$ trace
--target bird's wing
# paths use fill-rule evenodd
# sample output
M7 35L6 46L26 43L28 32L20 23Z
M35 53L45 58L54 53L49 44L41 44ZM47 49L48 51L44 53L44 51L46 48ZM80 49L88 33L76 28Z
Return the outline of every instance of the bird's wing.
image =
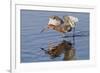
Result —
M77 17L71 16L67 16L72 20L70 21L77 22L79 21Z
M56 26L60 25L64 23L62 19L60 17L56 16L51 16L50 18L49 16L49 20L48 24L51 24Z
M69 18L67 17L69 16L63 16L64 22L64 23L68 23Z
M66 25L71 25L71 27L75 27L75 23L78 22L78 18L73 16L63 16L65 26Z

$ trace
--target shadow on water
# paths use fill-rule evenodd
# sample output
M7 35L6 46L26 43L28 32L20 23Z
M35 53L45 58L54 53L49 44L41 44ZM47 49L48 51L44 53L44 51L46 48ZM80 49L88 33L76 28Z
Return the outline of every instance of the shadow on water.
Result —
M49 43L48 48L46 51L45 48L41 48L41 50L43 50L45 54L46 54L50 55L47 57L51 57L49 58L53 59L57 57L60 57L61 54L65 54L63 56L63 60L70 60L74 59L75 55L75 48L74 48L72 43L68 41L64 40L61 41L57 43L59 44L53 45L56 43L53 42Z

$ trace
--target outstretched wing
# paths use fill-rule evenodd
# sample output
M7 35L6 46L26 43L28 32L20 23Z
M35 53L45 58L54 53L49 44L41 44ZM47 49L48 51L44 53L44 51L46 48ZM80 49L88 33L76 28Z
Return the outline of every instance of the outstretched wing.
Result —
M51 16L50 15L49 20L48 24L56 25L54 26L60 25L64 23L62 19L58 16Z
M71 25L71 27L75 27L75 23L78 22L78 18L73 16L63 16L64 20L64 24L67 25Z

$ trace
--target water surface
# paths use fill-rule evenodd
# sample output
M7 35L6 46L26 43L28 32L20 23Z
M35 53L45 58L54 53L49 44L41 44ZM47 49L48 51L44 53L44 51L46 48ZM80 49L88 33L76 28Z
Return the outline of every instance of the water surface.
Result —
M42 47L46 49L48 49L48 44L49 42L53 42L58 43L63 40L70 41L70 43L76 42L74 43L76 44L72 46L75 48L75 59L73 60L88 60L89 58L89 49L90 51L89 44L89 13L75 12L63 12L57 11L59 12L53 11L47 11L31 10L21 10L21 32L20 30L21 36L21 54L20 59L21 57L21 63L26 63L37 62L54 61L62 61L63 59L63 54L60 55L62 56L57 57L53 59L52 59L40 49ZM75 41L74 41L73 41L73 37L71 37L73 35L73 31L69 32L71 33L66 33L67 37L68 36L70 37L63 38L61 37L60 33L57 32L53 30L50 30L46 32L40 33L40 32L44 27L45 26L47 25L49 19L47 18L50 16L51 16L54 15L61 17L62 19L64 15L69 15L77 17L79 20L75 29L75 35L83 35L81 36L77 36L75 37Z

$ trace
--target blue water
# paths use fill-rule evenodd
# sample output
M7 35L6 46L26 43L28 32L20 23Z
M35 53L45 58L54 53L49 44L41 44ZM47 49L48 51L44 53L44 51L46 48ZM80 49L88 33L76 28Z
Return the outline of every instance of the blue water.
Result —
M75 34L78 35L85 35L87 36L83 36L75 37L75 44L74 46L76 54L75 52L75 59L73 60L89 60L89 49L90 51L89 44L89 13L75 12L63 12L57 11L59 12L51 11L46 11L30 10L21 10L21 32L20 30L21 36L21 63L27 63L36 62L53 61L62 61L63 59L63 55L59 56L61 57L57 57L53 59L52 59L40 49L42 47L46 49L49 49L47 48L48 46L48 42L58 42L63 40L63 39L67 41L69 41L73 43L73 37L69 37L63 38L61 37L60 33L57 32L53 30L50 30L46 32L40 33L40 32L47 24L49 19L47 18L50 16L54 15L58 16L62 18L65 15L69 15L73 16L78 17L79 21L77 24L76 28L75 29ZM66 35L73 35L73 32L69 32L71 33L66 33Z

